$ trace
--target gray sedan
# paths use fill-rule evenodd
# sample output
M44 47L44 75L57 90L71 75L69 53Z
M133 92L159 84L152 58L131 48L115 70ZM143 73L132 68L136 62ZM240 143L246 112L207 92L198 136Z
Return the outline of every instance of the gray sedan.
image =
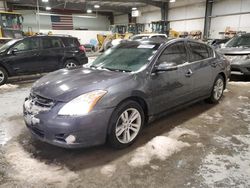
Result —
M82 68L72 69L63 69L49 74L40 79L33 85L30 95L24 102L24 119L28 128L36 138L51 144L67 148L86 147L103 144L107 141L115 148L123 148L133 143L136 139L145 124L165 113L190 104L200 100L206 99L208 102L217 103L222 97L230 71L229 62L207 45L196 41L185 39L173 39L163 43L151 41L125 41L114 47L108 50L91 64Z

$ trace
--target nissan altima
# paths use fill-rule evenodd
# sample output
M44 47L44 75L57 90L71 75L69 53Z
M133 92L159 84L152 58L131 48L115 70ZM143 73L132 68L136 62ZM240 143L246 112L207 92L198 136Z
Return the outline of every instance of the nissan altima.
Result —
M93 62L81 68L75 69L63 69L49 74L35 82L31 90L30 96L26 98L23 106L25 123L34 137L42 141L55 145L68 148L87 147L103 144L107 141L112 147L119 148L123 148L129 146L135 141L145 124L165 113L204 99L212 103L217 103L223 95L230 72L230 66L228 60L221 55L217 54L214 50L207 45L193 40L185 39L171 39L166 42L146 41L123 41L118 45L108 50Z

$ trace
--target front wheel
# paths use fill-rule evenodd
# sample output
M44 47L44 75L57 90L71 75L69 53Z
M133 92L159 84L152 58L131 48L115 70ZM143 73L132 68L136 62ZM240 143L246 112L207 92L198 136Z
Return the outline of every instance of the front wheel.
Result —
M133 101L127 101L118 106L118 107L114 112L112 116L110 121L111 125L111 131L109 135L108 136L108 140L111 146L118 149L127 147L128 146L132 144L138 136L144 123L144 114L143 110L139 104L137 102Z
M1 67L0 68L0 85L2 85L6 83L8 78L8 75L5 69Z
M220 75L218 75L215 80L213 87L213 89L211 93L211 96L206 100L210 103L218 103L221 98L222 98L225 86L224 78Z

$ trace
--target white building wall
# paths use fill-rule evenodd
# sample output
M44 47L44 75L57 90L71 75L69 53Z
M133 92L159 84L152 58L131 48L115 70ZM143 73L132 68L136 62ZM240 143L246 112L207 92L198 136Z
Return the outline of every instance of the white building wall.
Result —
M211 28L210 32L212 38L218 38L223 37L218 33L225 31L226 27L230 27L232 30L241 31L245 31L250 32L250 0L216 0L214 3L212 14L213 17L211 21ZM230 16L226 14L228 14L238 14L236 15L232 15ZM226 16L221 16L224 15Z
M199 30L203 31L204 27L205 6L205 2L199 2L199 3L186 6L174 7L170 8L168 17L170 21L170 28L176 31L187 31L189 32L195 30Z
M114 24L118 24L116 25L121 24L128 24L129 22L128 18L128 14L124 14L120 15L114 16Z

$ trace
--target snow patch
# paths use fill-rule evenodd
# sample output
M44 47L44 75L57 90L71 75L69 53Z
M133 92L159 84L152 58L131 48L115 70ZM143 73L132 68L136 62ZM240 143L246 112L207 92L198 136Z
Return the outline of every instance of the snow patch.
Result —
M134 167L138 167L150 164L150 161L154 159L164 160L175 153L181 151L182 148L191 146L190 145L190 144L170 138L169 138L165 136L157 136L143 146L137 149L131 160L128 163L128 165Z
M204 147L203 143L197 143L196 146L200 148Z
M177 140L179 139L183 136L186 135L199 136L199 134L195 133L195 132L188 129L175 127L170 133L169 131L168 137L166 136L159 136L155 137L143 146L138 148L132 156L131 160L128 163L129 166L135 167L139 167L150 164L151 161L155 159L161 160L165 160L172 155L180 151L185 147L189 147L192 146L188 143L181 141Z
M0 121L3 121L13 116L17 116L22 115L24 99L29 95L30 88L21 88L15 91L14 91L2 93L0 99L1 106L0 111Z
M226 89L225 88L224 93L227 93L231 91L227 89Z
M67 187L70 182L70 181L74 180L78 178L78 175L65 167L58 166L53 164L48 165L32 157L30 154L23 150L22 146L18 143L15 143L9 146L8 146L7 150L5 154L5 157L10 165L12 166L15 171L15 173L14 173L9 174L13 179L20 180L31 183L32 184L41 182L45 182L49 184L58 185L58 187Z
M109 164L111 165L105 165L105 166L101 168L101 174L102 174L108 177L112 177L114 173L116 170L116 166L114 165Z
M207 124L216 124L220 122L223 118L223 116L218 112L217 112L212 115L206 114L208 113L204 113L198 117L202 118Z
M250 98L246 96L239 96L238 99L243 100L248 100Z
M156 165L151 165L150 167L154 170L158 170L160 167Z
M229 85L234 85L239 86L237 85L247 86L245 85L250 86L250 82L229 82Z
M24 106L27 111L33 115L36 115L40 113L41 112L49 111L50 109L50 108L38 106L34 104L35 103L31 100L27 100L24 102Z
M14 89L20 87L18 85L6 84L0 86L0 90L9 90Z
M219 187L250 187L250 167L249 169L250 163L250 135L233 135L237 139L242 142L239 144L235 144L230 141L232 137L226 137L221 140L222 142L226 141L226 145L232 144L229 146L236 151L240 146L245 148L240 151L236 152L232 155L219 155L212 153L208 155L203 159L202 164L199 169L199 173L204 179L204 183L209 187L218 187L215 185L220 185Z
M195 133L195 132L185 128L179 128L177 127L175 128L169 132L168 137L173 139L177 139L177 140L183 136L188 135L196 136L199 137L199 134Z

